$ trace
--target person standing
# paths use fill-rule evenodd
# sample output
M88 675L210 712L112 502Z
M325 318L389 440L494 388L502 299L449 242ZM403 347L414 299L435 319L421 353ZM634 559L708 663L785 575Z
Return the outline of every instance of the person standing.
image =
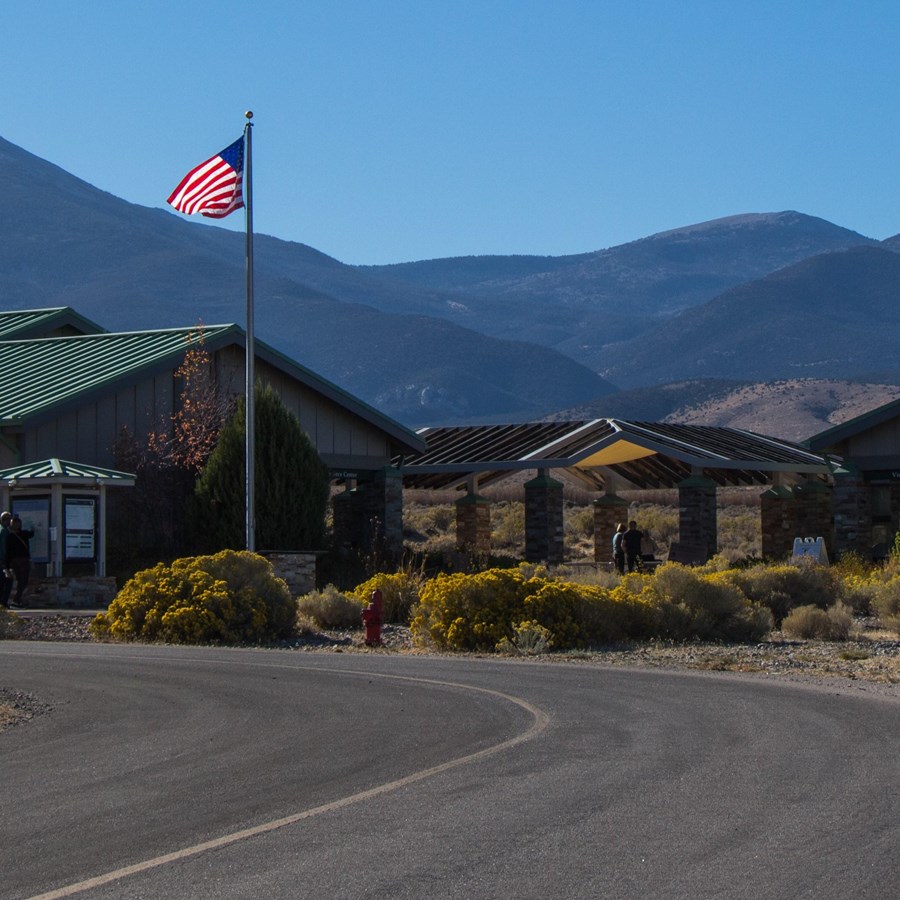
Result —
M13 515L6 541L7 545L7 552L6 556L9 567L14 573L16 581L16 593L11 605L23 607L23 594L28 585L31 567L30 554L30 539L35 535L33 530L23 530L21 518L17 515Z
M8 552L7 543L10 532L9 528L12 518L11 512L3 511L0 515L0 561L2 565L0 585L0 606L8 608L12 585L12 576L7 557Z
M615 568L621 576L625 571L625 551L623 541L625 531L625 527L624 523L618 523L612 539L612 549Z
M636 522L632 520L628 524L628 529L624 534L622 540L627 564L628 572L632 572L641 565L641 558L643 533L637 529Z

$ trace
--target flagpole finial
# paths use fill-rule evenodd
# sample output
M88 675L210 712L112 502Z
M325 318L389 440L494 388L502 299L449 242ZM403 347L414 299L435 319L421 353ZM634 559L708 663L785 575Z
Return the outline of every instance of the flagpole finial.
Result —
M245 112L245 116L248 120L253 118L253 112L249 110Z

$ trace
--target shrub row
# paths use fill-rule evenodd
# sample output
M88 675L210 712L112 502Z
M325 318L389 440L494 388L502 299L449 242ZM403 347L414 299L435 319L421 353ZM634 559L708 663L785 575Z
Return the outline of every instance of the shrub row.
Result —
M183 559L137 573L121 590L107 612L96 617L91 627L97 637L190 643L230 643L263 641L290 635L299 617L304 627L359 627L362 610L376 589L383 593L385 622L410 622L415 638L442 648L480 651L523 646L577 647L649 639L746 641L761 640L776 624L795 636L845 640L854 612L875 612L885 626L900 633L900 558L878 568L855 565L852 559L831 567L812 564L756 565L732 569L722 557L696 569L674 564L663 565L653 574L599 577L599 583L580 583L551 576L545 568L521 563L517 568L494 568L478 573L442 574L426 581L420 572L379 573L345 594L331 585L293 601L285 583L276 577L268 561L252 553L227 551L215 555Z
M417 639L447 649L489 651L516 640L519 633L543 628L549 646L563 648L645 639L759 640L772 628L772 614L764 607L748 599L735 585L722 575L701 573L673 563L661 567L654 575L630 574L613 588L555 581L543 570L524 566L517 570L492 570L474 575L458 574L437 576L424 586L410 626Z
M411 625L416 639L447 649L484 651L519 645L522 641L545 641L549 647L566 648L634 640L689 640L756 641L778 626L794 636L843 641L849 635L853 613L875 612L884 626L900 634L900 562L883 567L821 566L810 562L776 565L757 564L741 569L731 568L719 557L703 567L689 568L674 563L661 566L653 575L636 573L602 584L586 584L553 580L546 571L522 564L517 570L495 569L478 574L439 575L421 587L419 605L414 609Z

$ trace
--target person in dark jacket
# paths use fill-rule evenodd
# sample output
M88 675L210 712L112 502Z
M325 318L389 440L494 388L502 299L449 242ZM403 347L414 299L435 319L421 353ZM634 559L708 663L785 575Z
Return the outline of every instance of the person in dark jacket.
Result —
M638 529L635 521L628 522L628 529L622 537L628 572L632 572L641 565L641 558L643 533Z
M11 521L10 528L6 538L6 556L7 568L12 570L15 575L16 583L16 592L13 601L14 606L23 607L23 595L28 584L31 566L29 541L34 535L33 530L23 530L21 518L15 514Z
M8 607L12 584L12 574L7 561L7 540L10 533L9 526L13 515L7 511L3 511L0 515L0 567L0 607Z

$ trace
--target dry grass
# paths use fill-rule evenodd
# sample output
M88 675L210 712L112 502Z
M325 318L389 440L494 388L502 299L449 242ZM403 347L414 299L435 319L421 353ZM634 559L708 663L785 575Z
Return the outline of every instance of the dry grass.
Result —
M455 549L455 502L462 494L451 492L407 491L404 496L404 540L409 547L420 552L445 552ZM758 488L733 488L718 491L718 510L719 552L730 561L761 556L761 543ZM678 504L677 491L622 492L623 499L631 500L626 518L634 519L647 538L649 548L657 558L665 558L672 542L678 539ZM483 494L491 500L492 551L520 557L524 551L524 492L521 485L510 485L486 489ZM564 493L564 520L566 555L569 560L593 561L593 502L597 495L584 489L567 487Z
M6 703L0 702L0 731L12 724L20 718L22 714L11 705Z

